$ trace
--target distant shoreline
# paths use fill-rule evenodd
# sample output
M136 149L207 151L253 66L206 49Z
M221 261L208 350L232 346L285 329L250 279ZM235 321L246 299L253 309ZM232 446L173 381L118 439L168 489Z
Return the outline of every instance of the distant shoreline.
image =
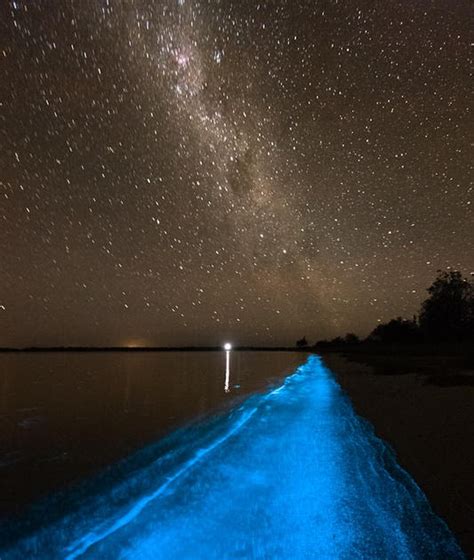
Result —
M427 355L468 355L472 357L471 344L459 342L429 343L416 343L408 344L373 342L362 341L357 343L318 343L314 345L302 346L234 346L231 351L282 352L297 352L324 355L338 354L349 355L396 355L400 354L416 356ZM133 346L129 347L121 346L100 347L88 346L65 346L37 347L0 347L0 353L81 352L87 353L110 352L225 352L224 346Z
M43 352L194 352L225 351L223 347L219 346L211 346L207 347L199 346L171 347L91 347L81 347L36 347L14 348L5 347L0 349L0 353ZM309 348L287 347L265 347L243 346L233 347L232 351L285 351L306 352L304 353L314 352L314 349Z

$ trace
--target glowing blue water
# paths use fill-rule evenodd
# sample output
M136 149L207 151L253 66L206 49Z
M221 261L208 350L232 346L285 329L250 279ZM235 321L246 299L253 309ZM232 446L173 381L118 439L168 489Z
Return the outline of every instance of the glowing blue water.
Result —
M312 356L279 388L251 398L238 408L203 424L182 430L118 465L74 492L53 498L16 527L10 527L10 543L4 538L2 560L42 558L50 560L67 558L110 559L285 559L460 559L465 558L447 527L432 511L424 495L409 476L398 466L392 453L374 434L370 425L356 416L349 401L319 358ZM46 525L39 529L38 518Z

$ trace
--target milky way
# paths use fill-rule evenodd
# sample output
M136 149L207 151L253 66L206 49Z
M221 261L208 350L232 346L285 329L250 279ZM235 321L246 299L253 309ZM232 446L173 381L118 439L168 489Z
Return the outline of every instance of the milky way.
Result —
M260 2L225 1L65 0L58 2L14 0L0 5L0 345L73 344L213 344L229 338L239 343L288 344L304 334L311 340L352 331L364 335L380 321L415 314L438 268L454 267L470 274L474 267L474 246L469 144L472 140L470 113L469 18L473 15L469 2L446 0L400 2L287 0Z

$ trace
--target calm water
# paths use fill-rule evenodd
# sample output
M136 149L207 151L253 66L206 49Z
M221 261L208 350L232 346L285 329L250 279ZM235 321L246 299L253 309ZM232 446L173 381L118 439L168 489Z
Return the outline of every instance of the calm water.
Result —
M305 358L302 353L272 352L234 352L113 353L48 353L0 354L0 513L7 515L49 491L79 478L162 436L173 428L231 404L249 393L263 391L294 370Z
M176 431L67 493L51 498L17 525L4 526L0 538L0 555L3 560L45 559L52 560L211 560L234 559L301 560L461 560L464 556L444 522L435 515L422 492L411 478L397 463L394 454L375 436L371 425L355 414L350 402L320 358L312 356L279 386L249 397L239 404L199 422Z

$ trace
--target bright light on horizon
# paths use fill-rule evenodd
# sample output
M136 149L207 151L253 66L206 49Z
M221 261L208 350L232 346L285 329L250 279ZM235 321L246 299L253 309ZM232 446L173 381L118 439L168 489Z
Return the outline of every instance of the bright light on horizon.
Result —
M230 351L232 348L232 344L228 342L227 341L224 345L224 349L227 351Z
M120 344L121 347L132 348L136 348L145 347L149 345L149 343L146 339L138 338L132 338L122 341Z

